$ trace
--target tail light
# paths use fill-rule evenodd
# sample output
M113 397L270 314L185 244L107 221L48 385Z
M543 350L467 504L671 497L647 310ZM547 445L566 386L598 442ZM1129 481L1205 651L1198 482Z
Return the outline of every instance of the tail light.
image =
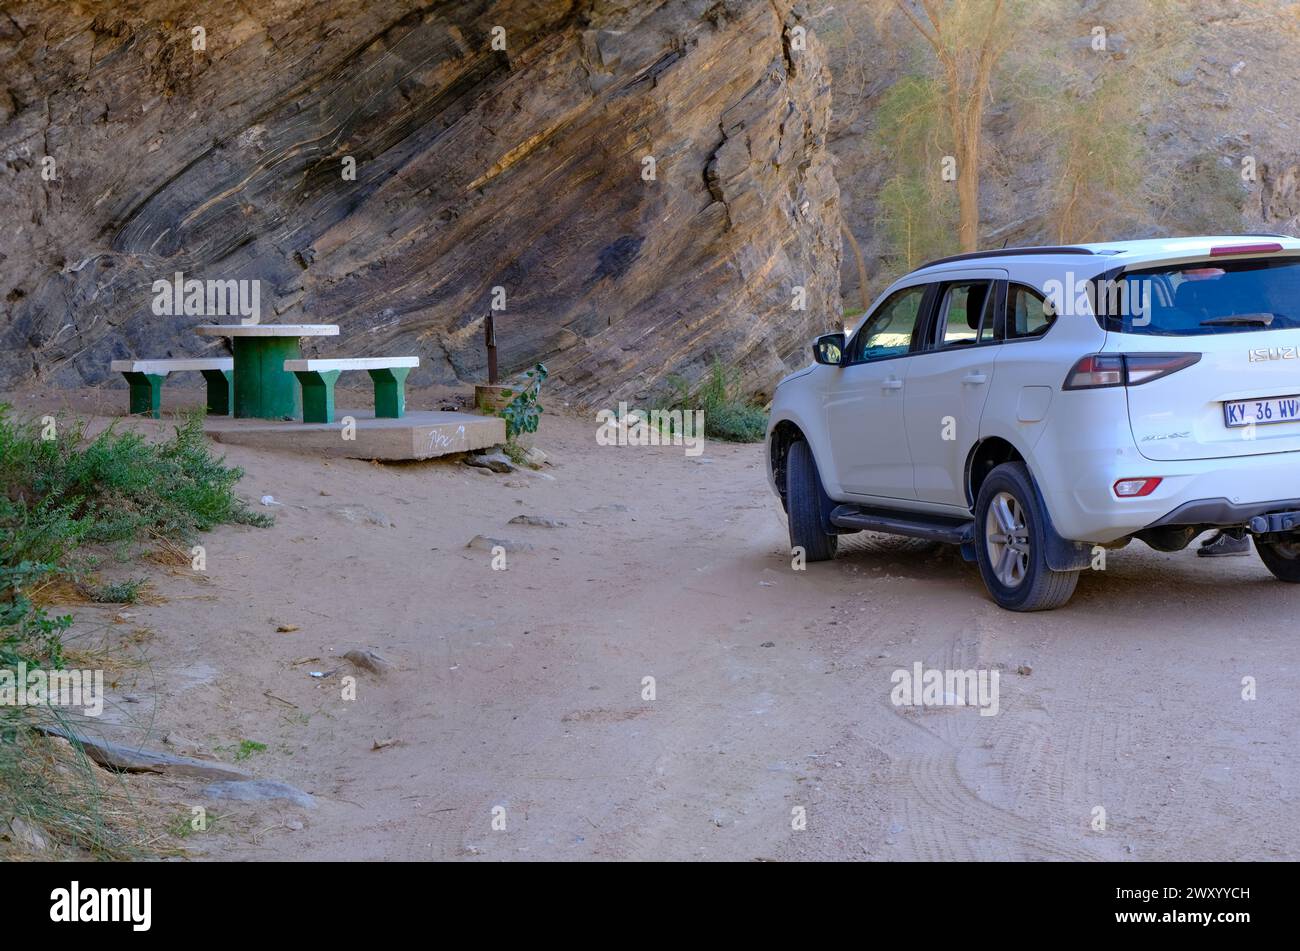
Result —
M1162 483L1162 477L1148 478L1124 479L1114 482L1113 491L1117 497L1126 498L1143 497L1148 496Z
M1198 363L1203 355L1199 353L1145 354L1093 354L1081 358L1070 371L1063 385L1063 390L1075 390L1124 386L1137 386L1169 375Z

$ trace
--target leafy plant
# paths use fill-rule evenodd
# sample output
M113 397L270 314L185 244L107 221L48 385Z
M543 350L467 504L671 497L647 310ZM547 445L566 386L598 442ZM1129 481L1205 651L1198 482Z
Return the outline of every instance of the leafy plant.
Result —
M758 442L765 438L769 414L761 407L747 401L738 394L739 374L715 358L703 382L693 396L684 378L678 375L669 376L668 382L675 392L671 408L685 411L704 410L704 437L735 442Z
M539 363L522 375L523 381L517 393L514 389L503 390L503 395L513 397L510 403L500 410L499 414L506 422L507 440L512 442L522 433L536 433L543 408L538 401L542 383L547 379L548 372L544 364Z
M267 745L263 743L247 739L243 739L239 744L234 753L234 757L236 761L242 761L248 759L256 753L260 753L266 751Z
M128 579L128 580L116 583L104 585L93 589L90 593L91 600L97 603L128 604L134 604L138 600L140 591L147 579Z

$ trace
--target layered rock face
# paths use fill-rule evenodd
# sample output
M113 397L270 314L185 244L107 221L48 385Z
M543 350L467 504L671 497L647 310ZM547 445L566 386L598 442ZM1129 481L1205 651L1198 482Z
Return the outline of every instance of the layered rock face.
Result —
M839 322L840 210L826 142L830 111L829 77L812 27L787 0L410 2L285 0L249 5L148 0L107 3L46 0L12 5L0 20L0 189L6 226L0 236L0 390L38 379L71 386L108 382L111 358L200 355L224 346L192 334L209 316L156 314L154 281L257 279L262 321L339 323L342 335L308 349L325 355L419 354L423 363L412 383L475 381L485 378L484 319L493 305L503 371L545 361L561 394L583 406L648 397L673 374L697 381L715 358L740 371L747 391L767 392L787 366L804 362L808 337Z

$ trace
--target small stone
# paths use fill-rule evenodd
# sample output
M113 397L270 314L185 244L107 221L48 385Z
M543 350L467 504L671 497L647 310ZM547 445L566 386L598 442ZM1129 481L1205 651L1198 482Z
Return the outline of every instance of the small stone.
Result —
M533 547L530 543L518 542L508 539L497 538L483 535L476 535L465 547L490 551L497 547L501 547L505 552L525 552L532 551Z
M771 641L767 641L759 645L763 648L775 648L775 643Z
M9 833L8 837L17 845L23 846L34 851L45 851L49 849L49 844L43 833L36 827L20 817L14 817L8 822Z
M542 516L528 515L519 515L509 519L509 524L527 525L536 527L553 528L565 527L566 523L564 521Z
M1023 664L1016 667L1016 673L1023 676L1027 676L1032 674L1033 668L1029 665Z
M207 798L249 802L287 801L305 808L314 808L316 802L312 796L284 782L269 780L248 780L244 781L227 781L212 783L205 787L201 793Z
M502 452L491 452L493 453L471 454L465 458L465 463L471 466L489 469L494 472L504 474L518 471L518 467Z
M525 450L524 459L529 465L538 466L545 464L548 460L547 455L541 450L535 447L531 447Z
M165 744L176 749L181 752L193 755L201 755L207 752L206 748L201 744L171 730L164 738Z
M374 652L367 649L354 649L346 652L343 656L357 667L379 675L387 674L392 668L390 662Z
M297 631L300 629L298 625L292 624L281 624L277 626L277 632L282 633L289 633Z
M520 489L528 488L530 483L516 480L505 481L504 485L511 488ZM478 471L486 471L484 470L475 470Z

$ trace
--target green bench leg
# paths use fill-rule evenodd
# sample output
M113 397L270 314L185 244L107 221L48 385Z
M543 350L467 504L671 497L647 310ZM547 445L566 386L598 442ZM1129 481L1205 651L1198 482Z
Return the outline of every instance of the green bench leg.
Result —
M129 410L131 415L149 415L156 419L160 418L161 386L167 374L148 374L137 372L124 372L123 374L130 387Z
M372 369L368 371L373 381L374 386L375 414L377 418L402 418L405 411L405 383L410 367Z
M211 370L202 370L202 374L207 382L207 410L209 415L230 415L233 403L233 371Z
M304 423L332 423L334 414L334 387L340 371L294 371L302 390L303 419Z

